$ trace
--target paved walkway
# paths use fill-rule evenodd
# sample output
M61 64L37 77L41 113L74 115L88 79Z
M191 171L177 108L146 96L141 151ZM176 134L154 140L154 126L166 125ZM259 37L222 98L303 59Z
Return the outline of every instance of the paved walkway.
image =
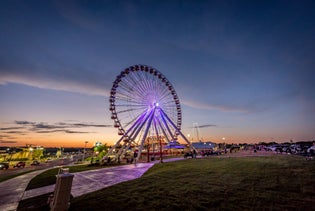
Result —
M41 173L47 169L43 170L40 170L25 174L6 181L0 183L0 210L3 211L7 211L16 210L18 206L20 200L22 200L25 189L32 178Z
M147 163L139 163L99 169L75 173L72 173L75 175L73 181L71 192L74 198L75 197L88 193L96 191L112 185L126 181L135 179L140 177L150 168L159 161ZM41 188L33 189L25 191L25 189L32 178L37 175L48 169L33 172L23 175L17 177L0 183L0 211L7 211L16 210L18 206L20 200L22 200L52 192L54 191L54 185L46 186ZM173 158L162 160L165 162L169 162L178 160L182 160L184 158Z

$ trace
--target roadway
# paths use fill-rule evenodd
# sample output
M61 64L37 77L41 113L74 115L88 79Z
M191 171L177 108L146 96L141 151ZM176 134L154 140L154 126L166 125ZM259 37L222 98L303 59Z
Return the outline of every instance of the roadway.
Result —
M73 159L69 159L68 158L64 159L60 159L52 160L48 162L43 162L41 163L37 166L32 166L29 164L25 164L27 165L23 168L13 168L13 166L10 162L10 166L9 169L5 170L0 170L0 179L11 175L15 175L21 173L33 170L37 170L46 169L54 167L63 166L68 165L73 163Z

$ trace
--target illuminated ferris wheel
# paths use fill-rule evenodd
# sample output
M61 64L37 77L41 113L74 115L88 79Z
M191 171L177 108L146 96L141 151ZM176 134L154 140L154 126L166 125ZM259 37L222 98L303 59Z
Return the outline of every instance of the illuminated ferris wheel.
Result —
M116 143L109 151L108 155L114 155L119 156L132 146L138 147L138 151L141 152L144 144L148 137L154 137L169 143L177 139L180 134L189 145L189 142L180 131L182 122L182 114L179 100L175 90L167 78L160 72L154 68L144 65L135 65L127 68L118 75L113 83L109 100L110 104L111 118L114 122L114 126L118 131L118 135L122 137ZM140 152L137 158L140 158Z

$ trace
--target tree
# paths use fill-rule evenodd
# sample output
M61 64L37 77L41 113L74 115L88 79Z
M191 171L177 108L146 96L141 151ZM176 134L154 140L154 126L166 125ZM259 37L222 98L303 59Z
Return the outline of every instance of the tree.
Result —
M106 154L108 151L109 147L106 143L104 144L99 144L94 147L94 151L96 155L96 159L97 159L101 160Z
M32 153L33 160L34 159L41 159L39 158L43 157L43 149L34 149Z

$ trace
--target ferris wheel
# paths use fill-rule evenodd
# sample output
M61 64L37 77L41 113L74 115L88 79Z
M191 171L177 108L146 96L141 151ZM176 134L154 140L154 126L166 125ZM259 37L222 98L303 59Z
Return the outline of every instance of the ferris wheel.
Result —
M115 80L111 89L109 101L110 105L109 109L111 113L111 118L114 122L114 126L121 137L109 151L107 155L114 155L119 156L132 147L138 147L138 151L141 152L145 141L150 137L153 139L159 139L169 143L176 140L180 134L189 145L189 142L180 131L182 122L182 114L179 99L174 88L168 79L159 71L152 67L144 65L135 65L127 68L118 75ZM138 159L141 153L138 153Z

